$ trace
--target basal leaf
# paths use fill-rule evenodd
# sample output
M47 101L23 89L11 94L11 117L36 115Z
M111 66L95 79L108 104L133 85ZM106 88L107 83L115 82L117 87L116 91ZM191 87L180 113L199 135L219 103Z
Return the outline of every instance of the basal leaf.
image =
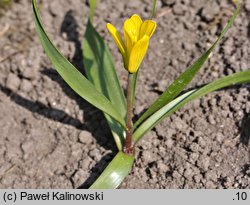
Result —
M124 119L126 115L126 103L123 91L120 85L116 72L112 56L107 45L105 43L103 39L98 33L95 29L89 20L87 26L83 42L83 60L86 74L88 78L100 92L104 95L110 100L114 107L118 109ZM124 139L123 135L124 129L119 123L109 116L105 115L114 137L119 151L122 147L122 143Z
M93 19L96 7L97 1L98 0L89 0L90 9L89 18L92 23Z
M48 57L57 71L70 87L78 94L87 101L95 106L116 120L123 126L125 127L125 121L121 114L117 110L109 100L94 87L92 83L87 80L66 58L62 55L52 43L45 31L42 25L38 11L36 5L36 0L32 1L34 15L35 17L35 22L38 34L42 45Z
M211 92L228 86L237 84L250 82L250 70L240 72L224 77L223 77L199 89L195 89L188 92L178 97L166 105L164 106L152 115L144 122L140 125L134 134L133 137L134 142L138 142L143 136L144 134L150 130L165 118L169 116L174 112L185 105L187 103L193 100Z
M114 189L118 187L129 173L131 171L133 163L135 158L132 156L127 155L120 151L114 158L102 173L99 177L92 185L89 189Z

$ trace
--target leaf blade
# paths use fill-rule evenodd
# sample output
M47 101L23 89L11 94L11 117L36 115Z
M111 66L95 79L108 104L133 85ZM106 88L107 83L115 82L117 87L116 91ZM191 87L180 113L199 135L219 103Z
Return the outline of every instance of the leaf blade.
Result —
M218 38L212 46L199 58L185 71L175 79L175 80L161 95L147 110L137 121L134 126L134 129L155 112L171 101L180 94L183 90L192 80L201 68L202 66L207 60L220 40L221 40L233 23L235 19L238 15L240 11L240 4L238 4L236 10L226 26Z
M219 89L230 86L231 85L250 82L250 70L246 70L246 71L239 72L228 76L223 77L217 80L206 85L199 89L195 89L188 92L178 97L174 100L169 103L156 112L145 121L140 126L136 131L133 136L133 139L135 143L139 141L143 136L144 134L150 130L160 122L160 121L169 116L174 112L183 106L187 103L197 98L216 90Z
M93 84L104 96L108 98L115 107L119 109L119 111L124 119L126 115L126 104L125 97L117 76L115 69L114 63L109 49L103 39L95 29L89 19L83 41L83 61L86 74L88 78ZM106 118L116 142L118 149L121 150L124 139L123 135L124 131L123 127L120 126L118 122L106 115L105 116Z
M72 89L79 95L87 101L92 104L118 121L121 125L125 127L125 122L123 118L119 113L113 106L109 100L98 91L71 63L61 54L53 44L49 38L42 25L41 21L36 4L36 0L32 0L33 11L35 19L35 22L39 38L44 49L46 53L53 65L61 76Z
M129 173L131 171L135 158L132 156L127 155L120 151L114 158L106 168L95 182L91 185L90 189L114 189L118 187Z
M97 0L89 0L90 10L89 14L89 18L92 23L93 20L95 11L97 2Z
M102 38L94 28L89 20L87 27L87 29L85 33L85 37L83 43L83 55L86 74L89 80L94 84L96 88L104 94L111 102L114 106L118 106L121 113L125 118L126 110L126 104L125 97L119 82L115 69L113 59L108 47Z

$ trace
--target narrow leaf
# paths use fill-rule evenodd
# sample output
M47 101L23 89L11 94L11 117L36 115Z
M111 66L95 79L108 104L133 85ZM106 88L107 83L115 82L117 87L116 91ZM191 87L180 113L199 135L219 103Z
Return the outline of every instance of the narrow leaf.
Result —
M115 69L114 63L109 49L103 39L98 33L95 29L89 20L87 26L83 42L83 60L86 74L88 78L101 93L104 94L119 111L124 119L126 114L126 103L124 94L119 82ZM123 140L124 140L123 134L124 130L120 125L120 124L110 117L105 115L110 127L116 142L118 149L121 150Z
M99 177L92 185L89 189L114 189L118 187L129 173L131 171L133 163L135 158L131 156L127 155L120 151L114 158L102 173Z
M97 0L89 0L90 9L89 18L92 23L93 21L93 19L96 7Z
M153 19L154 15L155 15L156 5L156 0L154 0L153 3L151 14L150 18Z
M120 85L116 72L112 56L108 47L102 38L95 29L90 21L88 23L83 42L83 58L86 74L89 80L94 84L96 88L100 91L110 100L112 104L118 108L121 114L125 117L126 113L126 103L123 91Z
M122 149L125 137L125 131L124 129L118 122L108 115L104 113L104 115L107 121L116 144L118 150L121 151Z
M38 11L36 5L36 0L32 1L34 15L35 17L35 22L38 34L42 45L48 57L51 61L53 65L61 76L74 91L87 101L114 118L116 120L123 126L125 127L125 122L123 118L116 109L107 98L96 89L93 85L62 55L52 43L45 31L42 25Z
M171 101L180 94L183 90L192 80L209 57L215 47L225 34L231 26L238 15L240 11L240 4L238 4L237 8L233 15L224 29L218 38L212 46L199 58L184 72L178 77L176 79L164 92L148 109L137 121L134 126L134 129L146 119L155 112Z
M133 141L137 142L142 138L144 134L150 130L165 118L169 116L174 112L182 107L187 103L193 100L211 92L228 86L237 84L250 82L250 70L240 72L224 77L223 77L199 89L195 89L188 92L178 97L166 105L156 112L151 116L144 122L141 125L136 131L133 136Z

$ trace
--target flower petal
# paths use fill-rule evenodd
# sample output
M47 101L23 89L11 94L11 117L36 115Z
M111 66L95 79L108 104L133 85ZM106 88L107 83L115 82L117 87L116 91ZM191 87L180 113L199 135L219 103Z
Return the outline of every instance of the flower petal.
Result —
M135 14L130 17L132 18L127 19L124 24L124 36L126 44L127 51L128 57L130 54L131 50L136 42L139 40L140 29L142 24L142 21L139 15Z
M147 51L149 43L149 36L146 35L138 41L134 46L131 51L131 53L129 57L128 71L131 73L135 73L138 69Z
M107 22L107 26L106 24L108 30L112 36L115 42L116 43L119 50L123 57L124 59L125 57L125 52L126 54L125 47L125 46L123 41L118 31L117 30L112 24L108 23Z
M151 20L147 20L143 22L140 29L140 38L141 38L145 35L149 36L149 38L152 36L156 29L157 24L156 23L156 22Z
M127 47L127 51L130 51L131 50L133 45L136 41L136 35L135 37L136 31L136 27L134 21L131 19L127 19L124 23L124 35L126 47Z
M132 21L133 21L136 28L136 33L138 39L139 35L139 34L142 23L142 20L139 15L135 14L130 18Z

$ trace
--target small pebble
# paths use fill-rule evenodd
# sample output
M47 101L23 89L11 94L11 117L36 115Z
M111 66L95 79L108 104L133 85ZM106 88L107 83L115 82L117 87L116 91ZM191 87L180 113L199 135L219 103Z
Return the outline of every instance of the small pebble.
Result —
M177 15L184 15L185 8L184 8L182 4L177 3L177 4L174 5L173 9L173 13Z
M81 169L80 169L78 170L77 170L72 179L74 183L75 184L79 184L80 186L80 182L81 183L83 179L87 177L87 173Z
M208 118L208 122L213 125L217 124L216 123L216 120L215 122L213 115L209 115Z
M80 142L84 144L88 144L92 143L93 139L93 137L91 133L87 131L82 131L79 135L78 137Z
M207 187L205 188L211 189L215 189L216 187L216 186L212 181L208 181L205 186Z
M172 175L174 179L175 178L177 179L182 177L181 176L177 171L176 171L174 171Z
M142 156L143 161L146 162L150 162L154 161L152 154L152 152L148 150L144 150L146 151L143 151Z
M89 152L89 156L95 159L96 160L100 160L101 156L100 151L99 149L94 149Z
M198 139L198 143L200 147L205 148L206 146L206 142L203 137L199 137Z
M29 92L33 89L33 85L32 84L29 80L23 79L21 83L20 89L23 91L28 93Z
M207 170L210 164L210 158L209 157L205 157L202 161L203 169L206 170Z
M24 77L32 80L36 78L38 74L37 73L32 67L27 67L23 69L22 74Z
M20 85L21 81L18 76L12 73L10 73L7 78L6 81L6 85L8 89L11 89L11 91L15 91L14 92L18 90Z
M216 171L208 171L207 173L206 171L205 177L207 181L212 181L210 180L215 181L216 181L218 177L217 176Z
M219 5L218 7L217 3L214 2L210 5L208 5L204 6L201 12L201 17L205 19L205 20L209 22L212 21L212 20L216 14L218 14L220 10L219 9Z
M186 169L184 173L184 177L190 180L192 179L193 175L193 173L191 169L189 168L187 169Z
M201 181L202 177L203 176L199 174L194 176L194 180L197 184L198 183Z
M173 145L173 140L171 139L167 139L165 143L168 149L169 148L170 149Z

